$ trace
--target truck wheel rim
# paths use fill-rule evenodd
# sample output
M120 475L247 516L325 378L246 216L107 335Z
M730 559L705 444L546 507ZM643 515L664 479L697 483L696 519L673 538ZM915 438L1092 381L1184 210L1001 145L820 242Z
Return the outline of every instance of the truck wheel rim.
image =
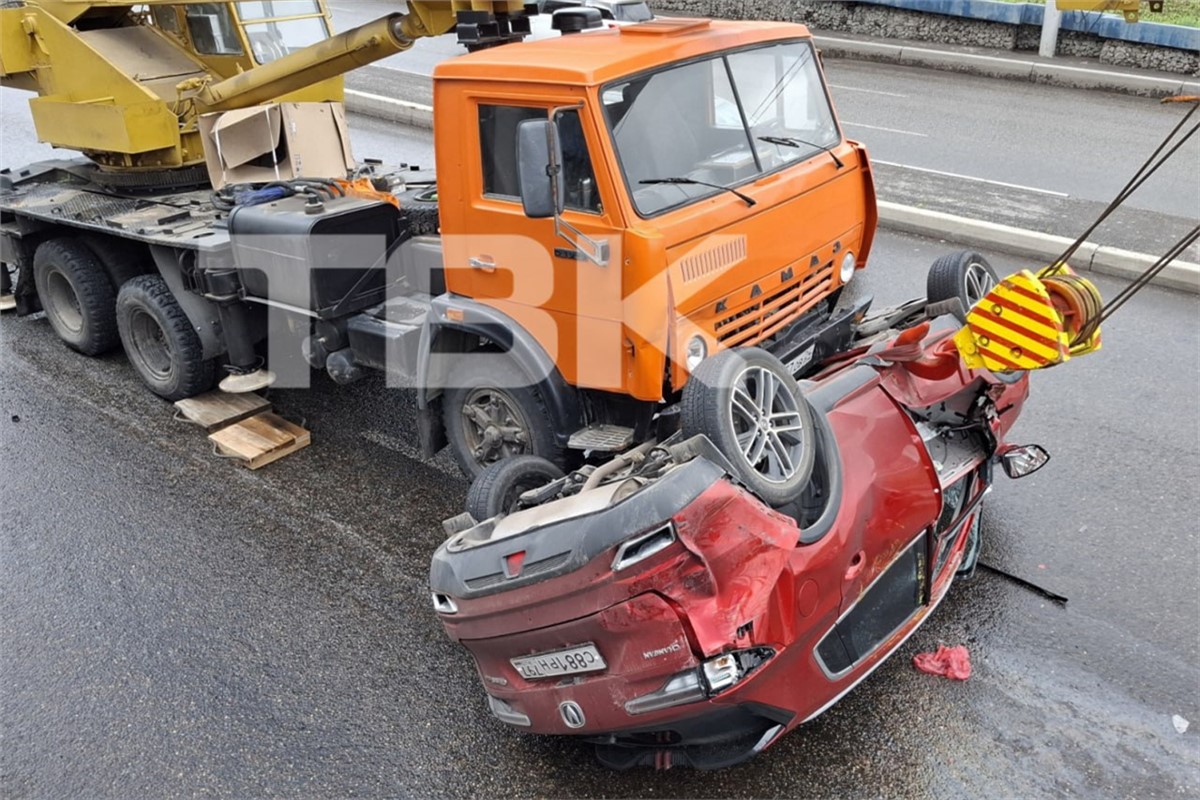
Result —
M172 370L173 355L170 344L157 320L148 313L139 309L134 312L130 320L130 328L134 346L138 359L149 373L157 380L164 381L170 378Z
M741 454L751 468L772 483L784 483L796 475L806 443L803 419L799 411L799 401L781 378L772 371L763 367L754 366L743 370L734 383L731 396L730 411L731 422Z
M526 454L529 440L529 425L516 402L504 392L490 387L476 389L469 393L463 404L464 428L466 443L474 459L482 466L510 457Z
M84 320L79 300L74 288L68 279L61 271L51 270L47 277L47 312L52 314L61 327L72 334L77 334L82 331Z
M995 285L995 281L992 275L983 265L976 262L969 265L964 278L966 298L968 302L968 310L985 297Z

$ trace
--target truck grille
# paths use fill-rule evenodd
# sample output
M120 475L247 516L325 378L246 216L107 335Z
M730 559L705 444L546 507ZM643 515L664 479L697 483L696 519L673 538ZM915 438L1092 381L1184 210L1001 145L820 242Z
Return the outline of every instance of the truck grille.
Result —
M727 347L746 346L757 343L777 333L812 307L826 295L832 285L833 261L781 285L769 294L760 296L744 307L719 319L714 325L714 331L721 344Z

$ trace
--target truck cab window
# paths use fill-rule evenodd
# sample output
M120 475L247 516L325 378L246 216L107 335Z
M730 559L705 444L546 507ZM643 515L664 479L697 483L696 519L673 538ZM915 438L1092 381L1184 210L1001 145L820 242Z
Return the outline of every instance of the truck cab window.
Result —
M481 105L479 109L480 138L483 175L483 193L488 196L516 200L520 198L516 159L516 129L520 122L531 119L545 119L547 109L525 107ZM570 110L560 114L558 125L563 152L563 164L566 189L565 206L573 210L594 213L602 211L591 161L578 111Z
M186 17L189 35L197 53L204 55L243 55L243 50L234 21L227 5L223 3L199 3L186 6Z

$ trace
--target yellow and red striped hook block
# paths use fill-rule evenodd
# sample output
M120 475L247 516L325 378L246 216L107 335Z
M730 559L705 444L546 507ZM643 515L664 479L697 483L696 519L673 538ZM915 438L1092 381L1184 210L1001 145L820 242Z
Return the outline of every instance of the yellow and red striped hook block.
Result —
M1100 348L1100 330L1094 323L1100 311L1099 295L1090 282L1075 275L1063 265L1055 276L1041 279L1027 269L1005 278L968 311L966 325L954 338L965 366L972 369L985 368L995 373L1039 369L1064 363L1072 357L1092 352Z

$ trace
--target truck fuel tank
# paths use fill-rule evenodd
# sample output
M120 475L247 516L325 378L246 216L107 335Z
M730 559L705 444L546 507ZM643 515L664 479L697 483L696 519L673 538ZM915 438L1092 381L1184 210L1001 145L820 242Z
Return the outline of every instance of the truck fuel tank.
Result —
M235 262L247 296L315 313L320 318L337 318L380 304L385 298L387 283L387 259L407 235L400 211L392 204L350 196L331 198L300 194L268 203L238 206L230 213L229 228Z

